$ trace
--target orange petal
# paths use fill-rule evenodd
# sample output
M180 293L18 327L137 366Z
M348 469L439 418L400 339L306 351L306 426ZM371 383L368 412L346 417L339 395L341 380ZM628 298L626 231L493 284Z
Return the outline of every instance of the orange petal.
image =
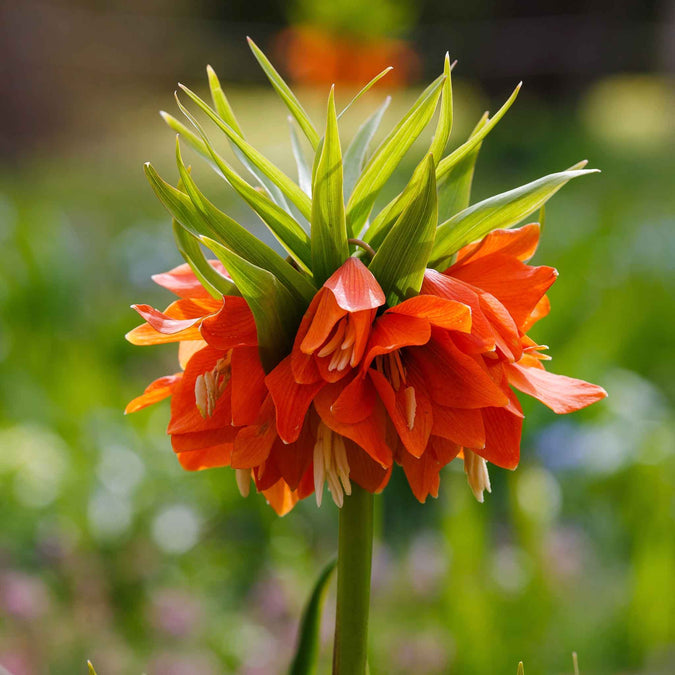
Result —
M272 449L270 458L274 457L274 462L281 475L291 489L297 488L301 480L311 464L313 456L315 437L315 425L308 420L304 426L301 434L296 442L291 444L285 444L281 439L277 439Z
M443 331L434 332L432 340L425 346L410 348L410 356L420 368L432 399L437 403L448 407L471 408L479 408L487 406L500 406L508 404L508 397L491 379L484 366L472 357L461 352Z
M201 325L201 336L213 347L223 350L228 350L237 346L257 346L257 333L254 319L249 307L243 298L235 296L225 296L220 310L215 314L204 319Z
M306 354L312 354L316 351L325 343L334 327L341 318L347 315L347 311L339 307L335 298L332 294L321 289L315 297L316 303L315 308L310 307L307 312L311 317L306 333L303 338L299 347L302 352Z
M299 499L297 495L282 479L273 486L267 490L263 490L263 494L270 505L279 516L283 516L290 512Z
M421 378L414 376L413 372L409 367L408 372L408 385L413 387L415 394L415 408L414 423L412 429L409 428L406 407L405 391L406 386L402 385L397 393L386 378L376 370L372 369L368 373L395 427L401 441L407 450L415 457L420 457L426 449L431 432L433 420L431 403Z
M133 413L137 411L171 396L178 383L184 374L181 373L171 375L162 377L154 381L145 389L143 394L135 398L129 402L125 409L125 414Z
M182 298L199 298L206 299L211 297L201 284L188 264L185 263L165 273L156 274L152 276L153 281L159 285L167 289ZM210 260L209 262L214 269L225 276L227 275L223 266L218 260Z
M508 364L507 369L509 383L517 389L538 399L557 414L564 414L576 411L606 397L607 393L602 387L581 380L552 373L540 368L523 366L519 364Z
M370 309L375 309L384 304L385 300L385 295L374 276L358 258L351 257L325 282L324 287L330 290L337 304L346 312L353 312Z
M506 308L519 326L523 325L530 316L538 303L557 277L557 272L554 268L542 266L536 267L528 265L513 257L500 254L493 255L450 268L449 273L456 278L478 287L496 297Z
M426 452L419 458L415 458L405 450L400 452L399 459L404 471L409 484L414 495L421 503L424 503L429 495L437 498L440 482L440 471L442 467L436 460L434 453L430 452Z
M280 362L266 377L265 382L273 400L276 409L277 429L279 435L286 443L293 443L300 435L309 406L316 395L326 383L321 380L312 384L298 384L293 377L290 355Z
M471 309L466 305L456 301L434 295L419 295L401 303L385 312L409 315L427 319L432 325L449 330L456 330L467 333L471 331Z
M332 414L331 409L344 387L341 383L326 385L317 395L314 401L314 406L324 423L335 432L354 441L376 461L386 468L392 464L392 452L385 441L387 430L386 415L385 410L376 404L372 414L360 422L353 424L343 424Z
M276 427L274 421L274 406L269 395L261 409L258 419L255 424L241 428L235 437L231 463L233 468L253 468L265 462L277 437Z
M538 223L531 223L520 228L514 229L502 229L494 230L478 242L465 246L458 252L456 264L493 254L499 253L512 256L522 261L526 261L533 256L538 245L540 233L540 227Z
M366 356L362 364L363 371L368 368L376 356L393 352L403 347L425 345L431 337L431 328L428 319L402 314L392 313L385 313L376 320L371 333Z
M468 306L471 310L471 335L460 334L456 336L457 342L466 353L479 353L495 349L495 336L492 326L484 314L479 299L480 290L459 280L444 275L434 270L426 270L421 292L456 301Z
M180 340L178 347L178 357L180 366L184 369L192 356L208 345L204 340Z
M548 315L551 308L550 301L547 295L544 295L539 301L530 315L521 326L523 332L527 332L537 322Z
M484 314L492 326L496 346L507 359L514 360L518 360L522 353L522 347L518 328L513 318L506 308L495 297L488 293L480 291L479 296L479 301Z
M485 447L485 431L482 416L479 409L470 409L452 408L438 405L433 407L433 423L432 434L436 437L441 437L462 446L474 449Z
M182 467L189 471L196 471L211 468L229 466L232 449L232 444L225 443L196 451L188 452L182 452L177 455L179 461Z
M460 454L462 447L459 445L447 439L436 436L432 436L430 440L430 448L434 453L437 461L442 467L445 466L453 460Z
M495 465L508 469L515 469L519 462L521 437L523 418L507 411L503 408L487 407L482 410L486 436L486 443L484 449L477 449L476 453Z
M350 479L368 491L375 494L380 493L388 483L391 473L391 467L384 468L377 462L372 459L364 450L351 440L345 439L345 444L347 459L350 469Z
M180 434L173 434L171 437L171 442L174 452L179 453L202 450L209 447L226 443L232 444L236 435L237 431L233 426L223 427L224 428Z
M337 420L346 424L353 424L361 421L372 414L375 406L376 398L376 393L370 380L363 375L357 374L353 379L343 390L331 407L331 411Z
M232 415L232 425L241 426L253 424L257 418L259 411L267 393L267 389L264 382L265 374L261 364L257 347L237 347L232 350L230 367L231 371L232 393L231 397Z

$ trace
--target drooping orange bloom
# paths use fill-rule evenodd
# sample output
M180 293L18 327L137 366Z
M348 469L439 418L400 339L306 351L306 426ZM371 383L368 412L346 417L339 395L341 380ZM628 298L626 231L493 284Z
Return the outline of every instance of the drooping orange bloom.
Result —
M171 396L171 418L167 431L171 436L172 445L182 466L189 470L230 466L237 430L256 421L266 394L264 375L258 353L255 322L247 304L241 297L229 296L217 301L209 295L187 265L182 265L169 272L152 277L159 284L180 297L162 313L146 305L133 306L147 322L127 334L127 339L135 345L146 345L179 342L179 362L184 371L160 378L149 385L143 394L130 402L124 412L133 412ZM297 500L297 496L283 480L267 485L264 493L271 505L281 514L287 512ZM248 494L251 471L238 472L237 480L241 493ZM214 261L213 266L224 275L222 266Z
M472 329L469 335L454 334L441 346L445 353L451 353L456 363L470 363L490 379L484 393L498 389L503 393L504 403L479 403L479 399L462 396L463 388L456 390L458 397L453 402L453 413L446 419L434 419L433 432L461 445L468 478L476 497L482 500L482 491L490 490L485 461L513 470L518 464L523 414L512 387L537 398L557 413L568 413L587 406L607 395L601 387L576 379L547 372L542 362L551 358L541 353L546 347L535 344L525 333L534 323L548 314L550 307L546 292L558 275L552 267L527 265L526 261L534 254L539 240L540 225L532 224L514 230L495 230L483 239L460 250L455 263L443 273L427 270L421 292L461 302L469 306L472 312ZM438 362L429 359L425 375L439 396L451 396L452 387L448 387L448 373L438 367ZM465 436L469 430L474 434L473 438Z

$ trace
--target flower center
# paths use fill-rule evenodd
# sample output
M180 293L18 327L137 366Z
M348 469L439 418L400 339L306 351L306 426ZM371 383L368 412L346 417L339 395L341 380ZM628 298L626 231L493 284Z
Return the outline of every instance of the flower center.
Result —
M214 413L218 400L225 390L231 378L231 349L223 358L219 359L213 369L198 376L195 381L195 399L196 405L200 413L203 418L211 417Z
M344 439L327 427L324 423L320 422L317 431L317 435L313 454L314 480L317 505L321 505L324 483L328 481L328 486L335 504L341 508L344 502L344 494L351 495L351 485L349 477L350 468L348 463Z
M331 371L337 370L338 371L344 370L348 365L356 366L356 356L354 351L354 347L356 342L356 331L354 323L349 314L348 315L338 321L326 342L316 355L320 357L331 357L328 369Z
M383 355L375 357L375 367L381 374L385 376L397 393L404 387L403 392L403 404L406 421L409 430L413 429L415 421L416 409L416 399L414 387L408 386L406 381L407 373L400 354L400 350Z

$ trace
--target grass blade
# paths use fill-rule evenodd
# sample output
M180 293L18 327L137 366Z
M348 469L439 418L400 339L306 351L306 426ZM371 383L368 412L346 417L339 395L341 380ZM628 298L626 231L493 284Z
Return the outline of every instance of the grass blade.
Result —
M301 189L311 198L312 174L311 170L307 162L291 117L289 116L289 122L292 150L296 162L298 173L298 183Z
M451 75L452 67L450 63L449 54L446 53L444 64L444 73L445 78L442 90L440 112L436 130L429 150L433 156L436 163L438 165L450 137L453 123L453 99Z
M339 119L348 111L351 106L373 87L376 83L390 72L393 68L393 66L389 66L377 75L356 94L352 99L342 110L337 117Z

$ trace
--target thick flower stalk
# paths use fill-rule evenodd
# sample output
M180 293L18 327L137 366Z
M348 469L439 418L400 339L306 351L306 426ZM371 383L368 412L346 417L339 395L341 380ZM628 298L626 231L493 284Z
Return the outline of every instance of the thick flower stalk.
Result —
M181 84L182 92L227 141L255 182L249 182L216 151L203 124L175 97L190 126L163 112L164 119L177 133L178 187L164 181L148 163L145 170L152 187L173 218L174 236L187 264L154 278L180 298L162 312L144 305L134 307L146 322L126 336L135 344L178 343L180 371L153 382L127 409L129 413L170 396L172 405L168 432L181 465L189 470L231 466L244 497L253 483L281 516L312 492L321 506L326 485L336 506L344 508L339 543L368 538L370 495L384 489L396 463L402 466L414 495L421 501L438 494L441 468L458 457L463 463L469 485L479 502L490 488L488 464L514 470L518 464L523 415L515 390L535 397L558 413L571 413L606 396L601 387L546 371L547 350L526 335L534 323L549 314L547 291L558 275L554 268L528 265L541 235L537 223L510 230L537 210L570 179L591 173L583 163L471 205L470 194L475 162L482 143L515 100L519 86L496 115L481 118L469 138L446 154L453 118L451 67L446 56L443 74L431 84L375 150L369 148L389 100L364 123L343 154L338 117L387 72L378 74L338 116L333 89L328 96L326 125L320 133L290 89L253 42L252 51L292 115L291 140L298 171L296 182L248 143L214 72L208 69L212 106ZM365 666L365 624L349 624L349 612L362 614L363 602L350 599L346 578L362 589L371 558L340 551L338 624L334 673L362 673ZM286 255L262 242L216 207L198 188L182 158L181 141L203 156L268 227ZM376 213L372 213L378 194L439 108L434 137L403 191ZM312 152L307 160L298 128ZM215 261L205 258L202 245L213 251Z

